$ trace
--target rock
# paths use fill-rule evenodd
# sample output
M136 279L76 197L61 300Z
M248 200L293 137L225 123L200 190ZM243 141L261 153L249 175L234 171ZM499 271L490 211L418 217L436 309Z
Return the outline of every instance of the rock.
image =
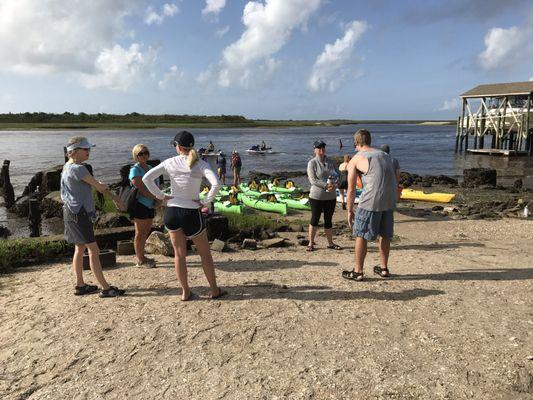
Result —
M155 231L151 233L146 242L146 246L145 248L146 252L153 254L159 254L167 256L174 256L174 252L170 238L167 234L161 232Z
M0 238L6 239L11 233L7 227L0 225Z
M207 217L206 220L207 233L209 241L216 239L224 240L228 237L229 233L229 227L228 218L224 216L215 214Z
M129 240L120 240L122 241L117 241L117 249L116 253L119 255L131 255L135 254L134 243L133 241Z
M43 199L41 203L41 211L44 218L50 218L54 217L63 218L63 204L60 193L59 191L55 191L46 195Z
M119 213L109 213L99 216L96 225L97 228L114 228L118 227L131 226L132 224L129 218Z
M463 186L470 188L478 187L484 185L488 185L495 188L497 181L497 173L495 169L485 168L473 168L469 169L463 169Z
M276 171L272 173L272 177L282 178L280 179L292 178L301 176L305 176L307 175L307 171L301 170L297 171Z
M475 213L466 216L466 219L471 220L476 220L483 219L481 213Z
M432 211L443 211L444 209L444 207L439 205L435 205L437 206L432 207Z
M279 232L286 232L290 231L290 229L288 225L282 225L277 228L278 233Z
M43 171L42 172L42 178L41 185L39 189L40 193L49 193L55 191L60 191L60 183L62 170L63 166L59 165Z
M262 240L266 240L270 239L270 235L265 231L261 231L260 235L259 236L260 239Z
M513 187L516 189L522 189L523 185L523 183L522 179L516 179L513 184Z
M257 249L257 244L256 240L252 239L244 239L241 246L242 249L246 249L253 250Z
M456 207L452 206L445 206L447 207L442 207L443 212L446 213L457 213L459 211Z
M270 180L272 177L272 175L267 174L260 171L257 171L253 170L249 172L249 179L252 180Z
M211 245L211 250L215 251L222 252L224 251L226 247L226 243L224 241L217 239L215 239Z
M272 238L274 239L270 239L264 240L260 243L266 248L283 247L285 244L285 238Z
M302 225L298 224L291 224L289 227L291 232L302 232L304 231L304 227Z
M32 199L36 199L40 201L41 198L39 193L33 193L26 196L23 196L16 200L15 204L10 208L10 211L16 213L17 216L23 218L28 217L29 213L29 200Z
M304 238L299 238L298 241L299 245L303 246L307 246L309 244L309 240Z

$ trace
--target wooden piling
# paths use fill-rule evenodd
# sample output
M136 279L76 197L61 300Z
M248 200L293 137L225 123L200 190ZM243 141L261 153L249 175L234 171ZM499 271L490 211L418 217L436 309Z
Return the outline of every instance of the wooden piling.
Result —
M29 217L30 237L39 237L41 232L41 219L40 202L36 199L29 199Z
M4 160L1 171L1 173L3 184L3 191L5 207L8 209L12 207L15 203L15 199L14 190L10 180L9 169L10 164L10 160Z

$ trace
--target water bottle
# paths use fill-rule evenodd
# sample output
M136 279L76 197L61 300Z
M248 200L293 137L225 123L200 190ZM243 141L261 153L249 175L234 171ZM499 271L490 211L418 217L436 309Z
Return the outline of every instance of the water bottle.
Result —
M330 174L327 180L327 185L332 185L336 184L338 177L336 173L334 172L331 174ZM327 191L329 191L328 189Z
M528 206L527 204L524 208L523 213L524 218L526 218L526 220L529 216L529 211Z

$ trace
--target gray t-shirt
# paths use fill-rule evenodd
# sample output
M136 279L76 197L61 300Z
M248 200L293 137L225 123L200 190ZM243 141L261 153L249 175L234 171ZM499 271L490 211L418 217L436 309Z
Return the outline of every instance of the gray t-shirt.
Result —
M393 166L395 173L398 170L400 170L400 166L399 162L396 158L392 157L390 158L392 158Z
M362 175L363 192L362 192L358 207L370 211L383 211L392 210L396 207L397 193L397 184L395 171L392 158L389 154L379 150L371 150L358 153L368 159L369 167L367 173Z
M78 214L83 206L87 213L95 213L95 207L94 200L92 196L91 186L82 180L90 173L84 165L67 162L63 168L61 176L61 186L60 190L62 201L73 214Z
M326 157L323 163L321 162L319 157L315 157L308 162L307 171L308 178L311 186L309 198L317 200L332 200L336 198L336 194L335 190L328 192L325 189L327 184L327 180L330 175L339 175L334 163Z

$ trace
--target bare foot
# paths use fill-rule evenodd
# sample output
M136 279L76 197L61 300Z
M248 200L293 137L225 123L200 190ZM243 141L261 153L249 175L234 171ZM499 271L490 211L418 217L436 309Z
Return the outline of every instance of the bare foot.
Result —
M182 301L187 301L191 300L193 293L189 290L182 290L181 302Z
M219 287L214 291L211 292L210 299L214 300L215 299L225 296L227 293L227 292L223 290Z

